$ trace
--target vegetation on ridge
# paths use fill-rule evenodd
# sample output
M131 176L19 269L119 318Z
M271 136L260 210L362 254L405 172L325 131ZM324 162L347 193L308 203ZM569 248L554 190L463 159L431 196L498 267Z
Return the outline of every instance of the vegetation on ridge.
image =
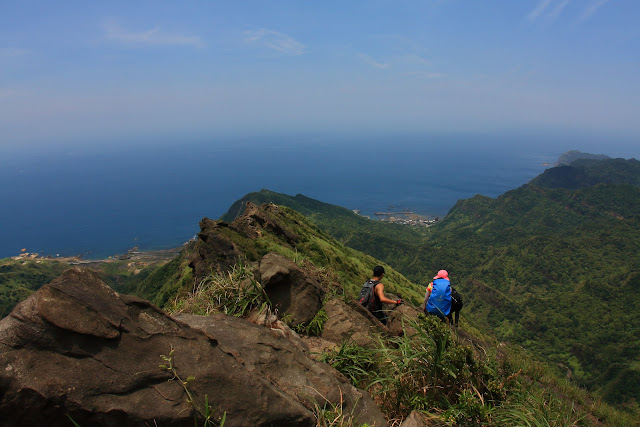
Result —
M523 345L555 366L559 375L569 375L580 384L598 392L607 402L627 406L630 411L638 413L640 361L640 319L635 315L640 304L640 295L637 291L640 278L640 161L612 159L603 161L579 160L568 167L578 170L585 179L548 182L542 179L506 193L496 199L480 196L458 202L441 223L427 229L398 226L367 220L343 209L319 202L318 211L309 217L321 228L347 245L382 259L416 283L427 283L436 271L444 267L449 271L454 285L463 292L466 306L463 314L485 330L494 332L498 338ZM296 209L313 210L313 202L307 198L284 196L277 198L271 191L262 195ZM251 193L242 200L252 201L257 193Z
M597 425L598 419L612 425L629 425L633 422L631 418L615 411L606 405L592 402L584 392L569 384L561 382L522 351L510 346L487 343L468 336L474 328L451 329L433 317L420 316L416 321L407 323L404 337L379 337L374 347L362 347L348 340L337 347L322 354L322 360L343 373L355 386L369 391L391 424L397 425L414 410L420 411L436 425L499 425L582 426ZM268 302L260 292L256 294L249 285L262 289L242 263L227 273L214 273L205 279L206 285L190 294L177 297L170 311L205 314L215 311L238 315L246 315L245 306L264 309ZM316 402L314 412L318 418L318 425L347 426L357 425L348 413L343 413L340 406L327 407L321 402ZM298 329L298 333L312 336L306 328Z
M29 260L17 262L9 259L0 259L0 318L6 316L13 308L18 303L27 297L42 286L48 283L70 267L66 264L55 262L48 262L44 263L33 260Z

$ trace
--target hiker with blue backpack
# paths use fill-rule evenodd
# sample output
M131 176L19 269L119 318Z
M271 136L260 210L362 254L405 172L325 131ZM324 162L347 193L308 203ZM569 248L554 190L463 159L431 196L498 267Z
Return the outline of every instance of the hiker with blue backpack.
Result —
M443 321L446 319L451 319L451 308L452 304L450 279L449 279L447 270L440 270L427 287L424 302L424 310L425 314L434 315L438 317Z
M384 294L384 285L380 282L385 273L384 267L378 265L373 268L373 277L364 283L360 293L359 302L368 310L382 323L386 325L388 316L383 308L382 304L394 304L397 306L404 303L403 299L394 300L387 298Z

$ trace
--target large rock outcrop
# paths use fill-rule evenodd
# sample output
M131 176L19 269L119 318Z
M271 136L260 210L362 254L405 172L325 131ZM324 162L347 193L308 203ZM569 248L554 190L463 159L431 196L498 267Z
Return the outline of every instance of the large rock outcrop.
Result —
M241 257L254 261L264 254L258 254L254 245L241 246L243 242L257 239L266 232L279 240L281 244L294 248L300 237L277 218L278 206L271 204L257 206L247 201L245 212L231 223L204 218L200 222L200 231L191 257L190 264L197 279L202 279L212 272L225 272L238 263Z
M170 317L146 301L131 296L119 295L102 282L96 274L85 270L70 270L25 300L0 322L0 419L5 426L42 425L70 425L69 417L81 425L121 426L126 425L193 425L193 407L189 405L183 387L170 371L160 368L162 354L168 356L172 350L172 365L183 379L196 377L187 385L197 404L203 404L206 396L217 413L227 412L226 426L315 426L312 402L339 404L342 398L346 412L359 416L358 423L384 425L384 419L367 394L354 388L339 373L328 366L311 360L285 338L243 320L221 316L185 319L198 330Z
M404 336L402 335L412 336L416 334L417 332L413 325L417 320L421 312L413 307L406 305L400 305L390 312L387 324L388 329L390 334L394 336Z
M325 291L318 281L287 258L274 253L269 253L259 260L254 276L261 284L270 301L273 308L278 310L281 317L286 314L291 317L290 324L294 326L307 323L312 320L322 306Z
M349 305L338 298L333 298L324 305L328 320L325 323L321 336L324 340L338 344L350 340L362 346L373 346L380 334L389 335L388 329L366 309L358 304Z
M386 421L373 401L367 393L353 387L344 376L326 364L311 359L296 346L290 343L278 333L266 333L264 328L234 317L217 313L211 316L181 315L177 319L194 328L216 337L221 347L233 350L241 360L245 369L266 379L297 401L303 402L308 406L329 404L335 405L343 401L343 411L350 412L358 423L374 424L378 426L386 425Z
M225 236L222 229L229 228L229 224L219 221L215 221L208 218L203 218L200 222L201 231L198 235L198 239L190 264L196 278L202 279L212 272L224 272L229 270L238 263L238 261L243 254L237 247L232 240Z

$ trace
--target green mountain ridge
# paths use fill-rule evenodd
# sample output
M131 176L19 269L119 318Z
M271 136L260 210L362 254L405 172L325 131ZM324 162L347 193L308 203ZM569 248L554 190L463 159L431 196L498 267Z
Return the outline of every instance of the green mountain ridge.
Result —
M204 266L209 266L213 275L223 265L230 266L239 259L235 256L241 254L247 262L252 263L271 251L280 254L301 265L308 262L333 278L347 294L342 297L352 302L364 279L368 277L371 266L380 263L376 259L346 246L313 224L304 216L292 209L270 203L258 206L244 199L242 203L245 209L231 224L221 220L203 219L197 241L184 250L180 257L149 275L137 290L138 295L148 298L156 298L155 302L166 307L181 306L181 301L188 298L192 287L196 287L200 280L193 280L193 274L198 274L199 268L195 263L205 256ZM406 279L389 265L385 264L387 271L385 278L385 293L393 293L405 299L413 306L420 306L424 288ZM509 319L514 322L522 313L516 299L480 281L471 280L467 284L494 308L499 307L510 313ZM326 356L328 361L344 371L345 375L353 375L354 381L366 381L362 370L351 371L348 364L339 361L349 355L344 353L349 348L359 354L358 358L369 357L366 349L348 347L347 342L337 354ZM467 420L479 420L491 416L478 414L469 418L470 410L461 398L456 398L456 407L464 408L463 412L455 412L461 421L454 425L469 425ZM481 336L483 332L476 330L478 323L467 316L460 336L468 336L466 330ZM479 306L472 300L465 310L479 313L489 305ZM282 195L278 200L301 200L308 205L313 203L312 199ZM453 347L458 357L469 354L469 348ZM547 379L540 383L541 387L557 387L552 380ZM518 368L510 367L506 376L517 375ZM276 200L273 192L263 192L261 196ZM479 369L478 362L471 362L470 356L464 356L469 363ZM326 211L331 212L332 206L318 202ZM312 324L295 326L308 331ZM461 376L457 387L464 387L464 380ZM407 362L414 357L410 354L404 354ZM214 253L204 248L218 248ZM153 288L145 288L145 284L154 284ZM172 294L176 296L168 299L163 296ZM336 207L337 212L345 212L342 208ZM529 372L523 378L528 382ZM348 363L358 363L356 359ZM448 330L439 333L449 334Z
M559 372L568 370L578 383L598 391L608 402L634 405L640 398L640 382L628 381L638 376L640 361L640 321L636 314L640 299L636 291L640 280L640 161L619 159L591 160L575 161L569 168L576 169L583 178L578 186L574 185L576 174L565 176L550 169L530 183L493 199L482 195L459 201L440 224L425 229L404 227L367 220L320 202L319 209L309 216L318 226L345 244L383 260L417 283L427 283L437 270L446 267L465 298L465 315L501 339L520 344L559 367ZM267 192L268 197L293 209L312 210L310 199ZM248 194L240 202L258 200L262 192ZM551 184L544 175L555 176ZM348 226L340 227L343 219Z

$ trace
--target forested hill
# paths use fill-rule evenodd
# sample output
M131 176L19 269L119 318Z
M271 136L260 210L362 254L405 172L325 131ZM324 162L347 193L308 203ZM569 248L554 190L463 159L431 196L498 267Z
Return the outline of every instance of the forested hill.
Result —
M615 159L596 160L592 159L578 159L567 165L563 165L549 169L530 182L534 185L549 188L558 188L575 189L589 187L598 184L623 184L640 185L640 161L635 160Z
M473 279L465 289L476 307L476 317L496 331L499 337L517 342L558 364L566 366L572 376L583 384L600 390L605 399L611 402L629 401L640 398L640 319L637 314L640 303L640 170L638 161L616 159L602 161L580 160L571 165L551 169L528 184L494 199L477 197L459 202L440 225L434 228L427 246L447 248L448 256L440 258ZM556 178L551 185L547 177L561 175L558 171L568 168L575 173L566 181ZM580 186L574 186L576 174L581 174ZM476 298L477 293L484 295L491 294L492 298Z
M458 202L441 223L426 229L398 226L367 220L345 212L348 221L337 220L326 206L309 216L322 228L346 244L383 260L414 281L425 283L441 267L449 270L454 282L464 293L466 307L463 316L502 339L520 343L563 370L579 383L599 392L609 403L633 405L640 397L640 320L637 314L640 303L640 168L637 160L612 159L603 161L579 160L570 165L550 169L530 183L494 199L480 195ZM283 195L282 199L272 201L298 209L295 198ZM312 209L311 199L305 198L306 209ZM249 201L259 192L244 198Z

